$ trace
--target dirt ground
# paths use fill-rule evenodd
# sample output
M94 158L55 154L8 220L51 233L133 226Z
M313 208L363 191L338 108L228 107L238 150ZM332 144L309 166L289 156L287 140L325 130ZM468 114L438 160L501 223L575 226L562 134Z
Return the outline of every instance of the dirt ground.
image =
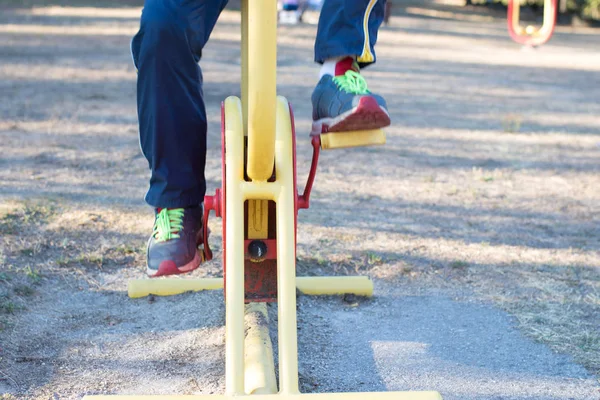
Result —
M600 31L560 27L549 45L526 51L508 39L504 21L480 12L414 5L406 7L379 35L377 65L364 71L371 89L387 98L393 121L385 147L333 151L322 155L310 209L299 214L298 269L300 275L363 274L375 279L376 299L347 302L338 298L316 299L301 297L299 311L301 382L304 391L435 389L447 398L474 399L600 399L600 174ZM138 27L140 8L15 8L0 0L0 399L76 399L87 393L222 393L224 386L224 309L221 292L192 293L169 298L127 299L127 279L144 277L144 246L152 225L152 210L143 203L149 173L138 144L134 70L129 53L129 40ZM202 59L209 124L207 176L210 194L220 183L220 101L239 92L239 14L229 10L223 14ZM278 91L293 103L297 125L299 179L302 187L309 165L310 95L319 70L311 61L315 25L281 26ZM215 258L192 276L219 276L221 256ZM211 219L212 243L220 250L220 220Z

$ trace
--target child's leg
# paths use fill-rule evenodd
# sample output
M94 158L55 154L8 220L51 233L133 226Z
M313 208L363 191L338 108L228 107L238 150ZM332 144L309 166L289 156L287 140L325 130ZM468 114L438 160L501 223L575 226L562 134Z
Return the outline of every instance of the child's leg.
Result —
M315 47L315 61L323 64L320 80L312 95L313 109L313 134L353 130L378 129L389 125L390 121L386 103L382 97L370 92L364 79L360 74L360 68L375 62L374 46L376 42L378 30L384 18L385 0L325 0L321 11Z
M138 72L137 98L141 148L148 161L151 172L150 186L145 199L153 207L186 207L202 203L205 192L204 170L206 146L206 133L207 125L202 90L202 74L198 64L202 49L206 43L226 0L198 0L182 2L177 0L146 0L141 19L140 29L132 42L132 52Z
M202 90L202 74L198 64L201 53L227 0L146 0L139 31L133 39L131 45L134 62L138 71L137 97L141 147L151 170L150 187L146 195L146 201L156 209L155 224L148 244L147 273L152 276L186 272L198 267L201 261L196 244L201 240L202 224L202 207L205 191L204 169L205 165L207 122Z
M356 56L361 67L376 61L374 47L377 40L377 34L384 17L385 0L325 0L321 11L315 45L315 61L321 63L328 59L347 56Z

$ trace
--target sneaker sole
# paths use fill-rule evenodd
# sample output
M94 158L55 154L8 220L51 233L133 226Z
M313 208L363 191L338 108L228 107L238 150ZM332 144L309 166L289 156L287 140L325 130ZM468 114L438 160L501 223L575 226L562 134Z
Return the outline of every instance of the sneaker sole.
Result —
M181 267L177 267L176 263L171 260L167 260L160 262L158 270L150 269L148 266L146 272L149 277L155 277L180 274L189 272L197 269L204 260L204 255L197 249L193 259L189 262ZM203 244L203 234L202 229L198 232L197 241L197 246Z
M391 121L388 113L384 108L380 106L374 98L369 96L365 96L360 99L357 106L335 118L326 118L320 119L314 122L312 127L311 136L319 135L323 133L334 132L361 131L360 130L380 129L390 125Z
M202 261L202 257L197 250L193 259L188 263L183 266L178 267L174 261L170 260L166 260L160 263L158 271L148 268L147 269L147 274L151 277L155 277L180 274L189 272L198 268Z

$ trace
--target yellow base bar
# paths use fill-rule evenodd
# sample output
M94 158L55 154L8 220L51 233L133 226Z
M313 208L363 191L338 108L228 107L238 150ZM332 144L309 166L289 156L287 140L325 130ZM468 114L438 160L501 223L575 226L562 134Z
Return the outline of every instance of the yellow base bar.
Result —
M136 298L145 297L149 295L167 296L176 295L191 291L216 290L223 289L223 278L187 279L167 278L169 279L146 279L132 280L128 282L128 294L130 298Z
M167 296L180 294L191 291L215 290L223 288L223 278L187 279L172 279L150 279L130 280L128 286L128 295L132 298L138 298L150 295ZM296 287L303 293L309 295L328 295L351 294L362 296L372 296L373 292L373 282L367 277L360 276L354 277L343 277L296 277Z
M339 277L296 277L296 283L297 289L304 294L309 295L333 295L352 294L360 296L366 296L371 297L373 294L373 283L368 277L360 276L349 277L345 276Z
M270 338L268 325L269 321L266 303L251 303L245 306L245 343L244 348L245 390L246 394L272 394L277 393L277 387L272 343Z
M441 396L438 392L429 391L425 392L370 392L348 393L321 393L299 394L288 394L252 395L252 400L355 400L442 400ZM82 399L89 400L188 400L229 400L238 399L243 396L211 395L164 395L128 396L124 395L104 396L86 396Z
M340 132L321 134L321 148L325 150L332 149L369 146L376 145L382 145L386 143L386 136L384 131L380 129L376 129L374 130L355 131L347 132Z

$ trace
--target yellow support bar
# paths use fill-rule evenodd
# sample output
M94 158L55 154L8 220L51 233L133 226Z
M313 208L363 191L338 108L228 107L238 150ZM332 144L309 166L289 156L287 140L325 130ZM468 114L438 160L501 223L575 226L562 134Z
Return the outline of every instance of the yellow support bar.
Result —
M167 278L165 279L141 279L129 281L128 288L128 294L130 298L138 298L145 297L151 294L158 296L167 296L176 295L191 291L195 292L206 290L218 290L223 289L223 278L209 278L189 279ZM305 295L334 295L351 294L370 297L373 295L373 283L368 277L362 276L339 276L335 277L296 277L296 288Z
M248 0L241 0L241 97L243 121L243 131L246 136L248 132L248 59L248 6L249 8Z
M164 296L170 296L192 291L194 292L206 290L216 290L223 289L223 278L187 279L169 278L163 279L144 279L130 280L128 283L128 296L131 298L138 298L145 297L149 295Z
M239 184L244 200L256 199L267 200L271 200L275 201L279 195L281 189L281 185L278 181L272 182L247 182L241 181Z
M244 141L242 107L240 99L235 97L230 97L225 100L225 153L227 169L225 183L227 191L226 202L226 241L227 245L225 250L227 262L226 278L227 280L226 297L226 394L231 395L241 395L245 393L244 388L244 268L244 203L240 182L244 181Z
M359 296L371 297L373 294L373 283L368 277L362 276L342 276L338 277L296 277L296 285L299 291L307 295L334 295L353 294Z
M278 306L279 381L280 393L287 395L299 393L298 372L297 327L296 309L295 244L294 200L297 194L294 190L293 177L293 138L291 120L288 101L280 96L277 100L276 114L277 118L277 128L275 165L277 173L277 181L281 186L276 203L277 256Z
M266 303L251 303L246 305L245 320L246 324L245 351L245 390L246 394L273 394L277 392L277 384L275 375L275 371L273 349L268 327L269 321Z

